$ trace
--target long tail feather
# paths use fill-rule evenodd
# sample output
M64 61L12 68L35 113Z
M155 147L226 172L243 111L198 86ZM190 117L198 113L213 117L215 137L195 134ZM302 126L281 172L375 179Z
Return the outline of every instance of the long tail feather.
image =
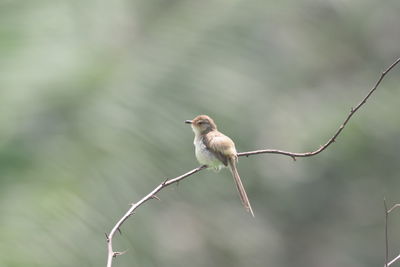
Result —
M236 163L236 158L232 157L233 158L229 158L229 162L228 162L230 170L234 179L241 201L247 212L250 212L253 217L254 217L254 214L249 200L246 192L243 185L240 177L237 170Z

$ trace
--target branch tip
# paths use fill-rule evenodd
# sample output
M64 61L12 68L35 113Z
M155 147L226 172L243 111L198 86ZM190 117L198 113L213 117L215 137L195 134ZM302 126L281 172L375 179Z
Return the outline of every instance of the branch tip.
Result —
M384 201L383 199L384 203L385 212L387 215L388 211L386 199L386 197L384 197Z
M116 257L124 254L128 251L126 250L127 251L117 252L113 252L113 258L117 258Z
M152 195L151 198L153 199L160 200L160 198L156 195Z

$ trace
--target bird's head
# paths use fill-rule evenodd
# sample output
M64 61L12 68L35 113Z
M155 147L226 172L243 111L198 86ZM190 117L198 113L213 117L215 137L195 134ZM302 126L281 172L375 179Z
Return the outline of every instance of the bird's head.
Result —
M195 134L204 134L217 129L217 127L213 119L206 115L200 115L191 120L186 120L185 123L190 124Z

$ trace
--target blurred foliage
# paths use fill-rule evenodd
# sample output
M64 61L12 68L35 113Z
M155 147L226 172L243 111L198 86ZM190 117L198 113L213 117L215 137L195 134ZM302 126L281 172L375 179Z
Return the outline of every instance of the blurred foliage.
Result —
M300 152L313 150L330 137L350 110L369 90L383 69L399 56L400 30L400 2L396 0L380 1L291 0L277 1L167 1L155 0L79 1L45 0L19 1L1 0L0 5L0 220L0 266L106 266L106 245L104 236L128 208L129 203L140 199L166 177L174 177L197 166L192 145L193 133L182 121L203 113L214 117L221 130L234 139L240 152L268 147ZM393 70L367 104L358 112L335 144L318 156L293 162L290 158L274 155L263 155L240 159L239 168L256 214L255 220L246 214L241 206L228 171L214 172L204 171L160 193L161 201L147 202L122 228L122 236L116 235L115 249L129 251L114 261L116 266L382 266L384 257L384 224L383 197L390 203L399 202L399 128L400 70ZM389 220L392 253L400 252L400 218L394 213Z

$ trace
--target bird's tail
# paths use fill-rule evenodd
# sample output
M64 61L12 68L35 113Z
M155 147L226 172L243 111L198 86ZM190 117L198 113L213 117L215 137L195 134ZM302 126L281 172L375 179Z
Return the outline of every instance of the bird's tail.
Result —
M228 160L229 168L231 172L233 177L242 203L246 210L246 211L250 212L254 218L254 214L250 203L247 194L241 181L241 179L239 175L237 170L236 163L237 158L235 157L230 157Z

